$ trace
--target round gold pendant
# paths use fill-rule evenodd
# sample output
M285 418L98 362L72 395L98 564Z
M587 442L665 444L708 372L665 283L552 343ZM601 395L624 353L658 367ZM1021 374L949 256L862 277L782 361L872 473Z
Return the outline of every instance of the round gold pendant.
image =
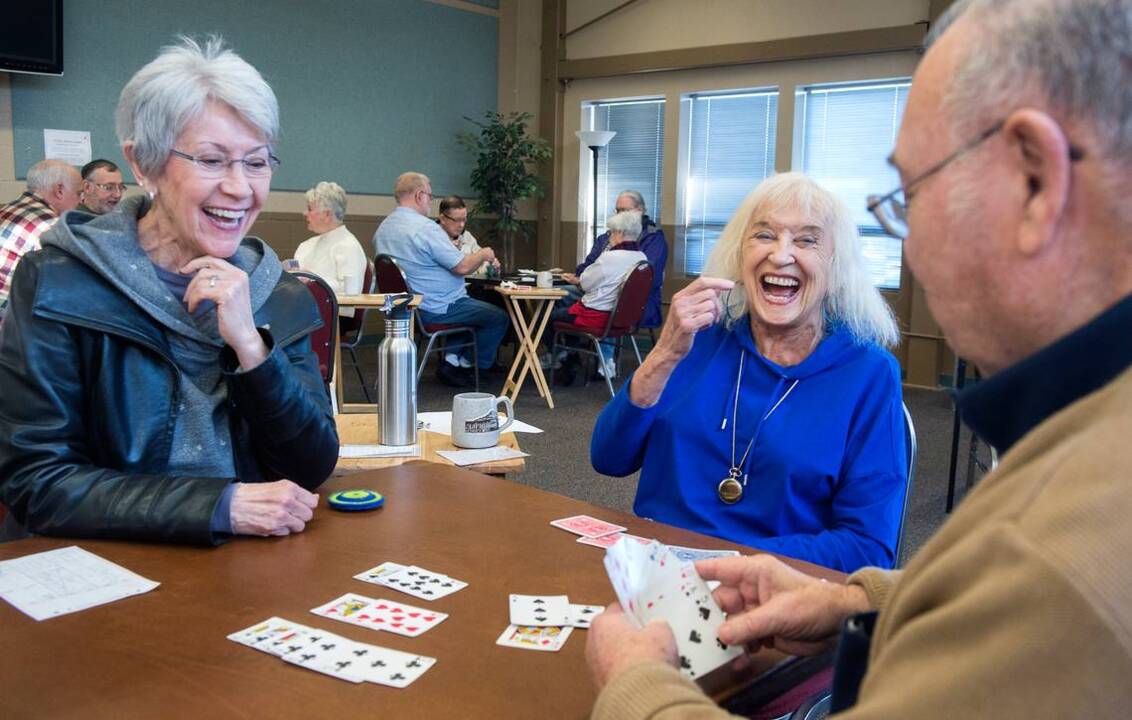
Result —
M718 484L717 493L720 500L724 503L730 505L740 501L744 491L742 484L734 477L727 477Z

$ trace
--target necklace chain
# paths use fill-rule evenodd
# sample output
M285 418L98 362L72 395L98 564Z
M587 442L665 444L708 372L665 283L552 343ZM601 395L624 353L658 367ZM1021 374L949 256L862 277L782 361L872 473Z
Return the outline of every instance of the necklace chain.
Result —
M747 483L747 474L742 470L757 438L762 425L777 409L798 384L799 380L795 379L790 386L765 414L752 436L741 459L736 464L737 413L746 353L745 349L741 351L739 366L733 403L731 443L731 466L729 472L729 477L737 481L742 475L742 486L745 487Z

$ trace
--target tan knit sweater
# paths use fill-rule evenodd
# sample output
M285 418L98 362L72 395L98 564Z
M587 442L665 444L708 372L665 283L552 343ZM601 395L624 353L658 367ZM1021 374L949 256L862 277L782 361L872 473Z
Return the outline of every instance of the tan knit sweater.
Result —
M1053 415L1017 443L901 574L866 568L849 578L864 587L881 614L874 636L869 667L857 706L838 718L912 718L916 720L959 720L973 718L1132 718L1132 369L1108 385ZM656 662L635 667L604 688L593 711L594 719L727 717L674 669Z

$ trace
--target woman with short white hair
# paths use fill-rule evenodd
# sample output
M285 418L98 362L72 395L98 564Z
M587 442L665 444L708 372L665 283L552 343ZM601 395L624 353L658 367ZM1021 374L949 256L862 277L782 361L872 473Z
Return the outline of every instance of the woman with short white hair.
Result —
M344 224L347 200L346 191L338 183L323 181L306 192L306 208L304 215L308 229L317 234L299 245L293 257L301 269L315 273L327 281L337 294L361 294L368 260L360 243ZM339 315L345 317L354 317L355 308L340 308Z
M787 173L767 179L747 196L724 230L701 277L675 295L658 343L631 380L601 413L593 435L591 457L595 470L618 477L641 471L634 508L639 515L848 572L867 565L893 566L907 475L899 367L885 348L899 341L895 319L865 271L858 232L847 209L835 196L801 174Z
M122 201L117 212L95 217L70 213L43 236L42 251L28 256L17 268L12 287L14 301L0 339L0 499L8 509L0 540L28 534L217 543L233 534L280 535L303 531L319 498L313 492L332 472L339 454L336 429L309 335L321 325L318 309L304 285L286 273L268 244L246 235L266 200L277 159L278 107L274 93L257 70L214 38L202 44L184 38L137 72L122 90L116 116L121 150L145 193Z

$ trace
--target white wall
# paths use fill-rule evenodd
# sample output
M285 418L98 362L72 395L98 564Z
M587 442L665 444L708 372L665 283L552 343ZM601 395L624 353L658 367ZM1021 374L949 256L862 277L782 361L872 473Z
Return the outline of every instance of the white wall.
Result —
M752 42L865 29L906 25L928 20L930 0L639 0L633 4L572 35L567 38L567 59L577 59L665 50ZM621 4L624 0L567 0L567 33Z

